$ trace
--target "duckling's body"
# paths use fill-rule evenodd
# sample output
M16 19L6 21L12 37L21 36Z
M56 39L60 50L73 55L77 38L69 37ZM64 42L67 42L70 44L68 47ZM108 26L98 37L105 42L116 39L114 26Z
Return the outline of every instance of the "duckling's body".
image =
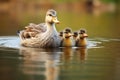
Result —
M21 45L28 47L43 47L41 48L50 47L59 47L60 45L60 38L57 31L55 27L55 23L59 23L59 21L57 19L56 15L56 11L51 9L47 11L46 16L45 23L44 23L37 25L33 25L33 27L35 30L39 30L39 33L34 36L36 37L23 39L22 36L21 36L24 31L21 31L19 35L21 39Z
M87 46L87 41L86 37L88 37L88 35L87 35L85 30L81 29L83 30L80 30L79 35L77 41L77 46L79 47L83 47Z
M84 39L79 39L78 41L78 45L76 46L83 47L81 46L86 46L87 45L87 41L86 38L82 38Z
M63 47L70 47L74 46L73 43L72 39L70 38L64 38L63 41Z

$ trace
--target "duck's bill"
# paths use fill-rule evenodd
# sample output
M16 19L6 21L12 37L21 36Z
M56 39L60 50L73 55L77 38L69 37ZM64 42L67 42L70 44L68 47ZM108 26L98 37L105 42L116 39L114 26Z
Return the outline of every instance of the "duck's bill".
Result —
M59 21L55 21L56 25L57 24L61 23Z
M58 17L53 17L53 21L54 23L59 24L60 23L57 18Z

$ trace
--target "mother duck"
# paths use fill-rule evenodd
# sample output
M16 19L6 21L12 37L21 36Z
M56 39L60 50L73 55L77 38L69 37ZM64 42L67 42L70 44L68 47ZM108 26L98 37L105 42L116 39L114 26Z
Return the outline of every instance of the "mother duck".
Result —
M19 35L21 40L21 44L22 46L31 47L36 47L47 48L51 48L49 47L55 48L60 46L60 38L56 29L55 24L60 22L57 20L57 15L56 17L57 14L55 10L51 9L47 11L45 19L45 23L37 24L39 25L34 24L31 26L35 29L40 31L39 32L38 35L37 33L35 37L31 38L23 38L22 35L25 31L25 30L20 31ZM32 25L30 23L30 25L28 27Z

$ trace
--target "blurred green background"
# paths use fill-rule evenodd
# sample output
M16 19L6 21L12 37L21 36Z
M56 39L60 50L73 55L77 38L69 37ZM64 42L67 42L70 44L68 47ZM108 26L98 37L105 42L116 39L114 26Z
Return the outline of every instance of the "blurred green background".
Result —
M89 37L96 37L115 38L120 38L119 33L120 35L120 11L119 0L0 0L0 36L7 36L18 35L16 34L17 30L25 29L24 28L24 26L28 25L30 23L34 23L38 24L39 23L44 22L45 15L47 10L52 8L56 10L58 14L58 18L61 23L62 24L56 25L57 30L60 31L67 27L70 27L73 31L77 31L81 28L85 28L87 30Z

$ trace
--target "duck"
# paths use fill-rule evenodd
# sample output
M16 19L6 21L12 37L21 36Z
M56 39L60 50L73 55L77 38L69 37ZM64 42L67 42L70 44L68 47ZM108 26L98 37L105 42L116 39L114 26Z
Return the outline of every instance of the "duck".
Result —
M66 28L63 34L63 36L62 47L73 47L74 45L72 36L72 32L71 29L67 28Z
M29 27L32 27L33 29L38 31L37 35L36 33L35 36L32 38L25 38L24 40L23 35L23 33L27 32L25 31L27 30L22 30L19 32L20 42L21 45L27 47L35 47L39 48L37 47L44 48L48 48L53 47L51 48L56 48L60 46L60 38L55 26L55 24L58 24L59 22L59 20L57 18L57 12L55 10L51 9L49 9L46 13L45 19L45 23L41 23L36 25L37 24L29 24L27 28L29 29Z
M86 47L87 45L87 39L86 39L88 36L85 29L80 29L77 40L76 45L78 47Z

